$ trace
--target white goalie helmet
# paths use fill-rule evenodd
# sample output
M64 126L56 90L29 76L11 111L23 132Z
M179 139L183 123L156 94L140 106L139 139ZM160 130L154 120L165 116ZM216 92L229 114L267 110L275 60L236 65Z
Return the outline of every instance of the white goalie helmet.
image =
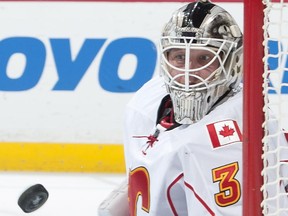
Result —
M195 2L190 3L176 11L168 23L166 24L162 33L160 44L161 74L164 78L165 84L172 101L173 105L175 121L181 124L191 124L200 120L218 104L218 102L238 87L242 78L243 51L242 53L242 34L240 28L229 13L222 8L206 0L199 0Z

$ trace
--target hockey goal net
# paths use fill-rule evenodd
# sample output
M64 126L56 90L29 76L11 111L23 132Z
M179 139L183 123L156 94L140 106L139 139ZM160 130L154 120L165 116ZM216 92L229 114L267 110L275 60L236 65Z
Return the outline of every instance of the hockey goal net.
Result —
M288 0L244 0L244 123L243 127L244 143L243 157L245 170L244 169L243 200L243 215L248 216L257 216L259 215L272 216L288 215L288 205L286 201L288 194L288 150L286 141L283 135L288 132Z

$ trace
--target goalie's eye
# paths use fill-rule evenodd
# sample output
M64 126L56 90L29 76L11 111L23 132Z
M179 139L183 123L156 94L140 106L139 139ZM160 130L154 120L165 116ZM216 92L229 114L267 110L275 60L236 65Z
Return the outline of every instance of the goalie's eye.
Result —
M173 66L180 67L184 67L185 63L186 56L185 55L185 50L181 49L172 49L168 54L168 60Z
M213 58L215 56L211 54L213 53L208 53L210 54L202 54L198 56L197 61L199 64L200 65L204 66L204 65L208 64Z

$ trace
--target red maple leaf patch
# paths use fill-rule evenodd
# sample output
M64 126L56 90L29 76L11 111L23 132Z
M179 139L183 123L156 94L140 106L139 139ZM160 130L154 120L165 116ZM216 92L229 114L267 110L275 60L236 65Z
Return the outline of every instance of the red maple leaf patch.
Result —
M224 137L232 136L234 134L235 130L233 128L229 128L229 126L225 125L222 127L224 129L222 130L218 133Z

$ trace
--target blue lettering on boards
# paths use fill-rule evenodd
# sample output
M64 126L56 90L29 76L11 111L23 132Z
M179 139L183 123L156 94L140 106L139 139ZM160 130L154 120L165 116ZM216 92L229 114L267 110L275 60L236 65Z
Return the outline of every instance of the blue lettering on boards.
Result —
M46 56L46 52L44 44L38 39L30 37L10 37L0 41L0 91L21 91L30 89L37 85L39 81L42 74L45 63ZM21 76L17 78L10 78L7 73L7 66L10 59L12 55L20 53L24 55L26 59L26 64L23 72Z
M284 59L279 58L279 53L282 52L283 52L283 48L282 44L278 41L273 40L269 40L268 43L269 54L270 56L268 59L268 65L270 70L274 70L281 66L284 60L285 62L285 66L286 70L283 71L282 82L283 83L288 83L288 69L287 71L288 65L288 55L287 55L283 57ZM272 88L267 92L270 94L276 94L276 92L273 88L273 84L270 79L269 86L270 87ZM288 94L288 87L286 86L282 86L280 90L280 93L283 94Z
M143 38L121 38L111 42L105 51L102 58L99 69L99 81L102 88L108 91L113 92L134 92L138 90L145 82L152 78L155 69L157 58L157 54L156 49L154 43L147 39ZM137 59L137 66L134 75L131 79L127 80L121 79L118 74L118 70L121 59L128 54L133 54Z

